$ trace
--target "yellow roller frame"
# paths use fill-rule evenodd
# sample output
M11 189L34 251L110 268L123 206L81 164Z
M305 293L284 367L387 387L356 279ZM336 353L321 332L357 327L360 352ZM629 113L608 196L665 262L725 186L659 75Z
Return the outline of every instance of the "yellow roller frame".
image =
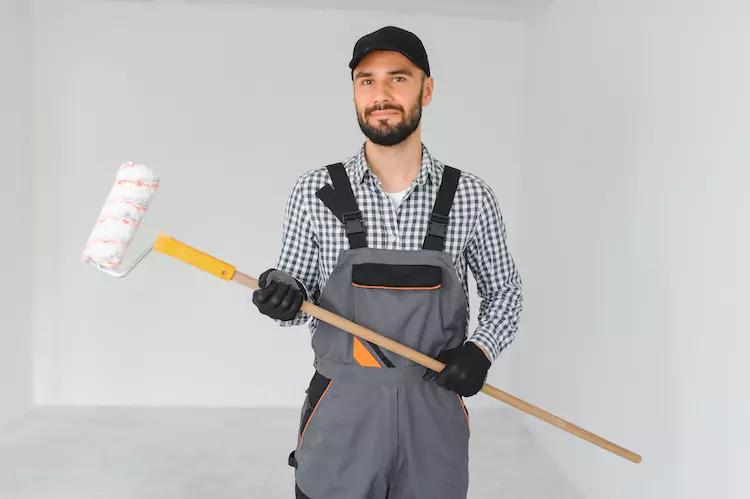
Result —
M232 280L235 273L235 267L227 263L183 243L169 236L160 233L151 249L173 257L218 277L228 281Z

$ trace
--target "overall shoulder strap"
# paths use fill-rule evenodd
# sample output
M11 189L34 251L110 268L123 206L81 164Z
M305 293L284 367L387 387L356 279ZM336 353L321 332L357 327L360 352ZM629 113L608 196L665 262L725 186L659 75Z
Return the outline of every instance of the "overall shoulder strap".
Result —
M457 188L461 173L458 169L445 165L445 169L443 175L441 183L430 218L426 236L422 248L428 250L443 251L449 219L449 215Z
M338 163L326 166L334 186L327 184L316 192L316 195L343 224L352 249L367 247L367 242L363 217L355 197L343 163Z

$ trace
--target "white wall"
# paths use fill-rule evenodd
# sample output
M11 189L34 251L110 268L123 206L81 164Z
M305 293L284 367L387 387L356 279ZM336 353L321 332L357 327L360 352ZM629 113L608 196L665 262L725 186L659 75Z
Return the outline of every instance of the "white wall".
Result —
M592 499L707 498L739 499L750 496L745 473L750 469L750 445L747 353L749 349L748 290L750 147L750 10L738 2L563 1L530 27L522 155L522 261L526 288L525 333L518 341L513 376L517 395L606 438L642 454L645 461L637 466L546 424L529 419L529 424L567 473Z
M241 271L255 276L276 262L284 204L295 179L304 172L354 154L363 140L356 122L347 63L357 37L391 22L418 32L428 48L436 80L435 99L425 113L425 142L439 159L482 176L495 188L507 220L511 249L517 239L519 162L518 111L520 104L523 25L488 20L303 10L277 10L237 5L220 7L79 2L35 2L34 81L35 200L36 401L41 404L234 405L299 405L313 366L307 327L282 330L260 315L251 303L251 292L156 253L124 281L115 280L81 264L78 258L122 160L147 163L160 173L163 185L138 236L136 254L161 231L236 265ZM507 386L508 362L499 362L492 375L497 386ZM471 402L496 406L497 402L486 397Z
M0 75L0 154L3 164L2 194L0 194L0 210L3 214L2 241L0 245L0 260L4 264L0 276L0 426L9 422L24 412L31 402L31 310L29 210L31 206L29 181L27 88L28 82L27 52L28 48L28 14L21 0L0 0L0 60L2 64Z
M458 3L454 0L378 0L377 5L378 10L393 13L416 15L420 17L438 15L483 18L499 18L516 21L527 19L549 6L555 0L475 0L462 0ZM266 6L290 8L308 7L314 5L319 9L334 10L342 12L349 11L369 11L373 9L373 2L359 2L348 0L149 0L161 2L170 1L205 5L230 4L250 4ZM141 0L114 0L118 1L143 1Z

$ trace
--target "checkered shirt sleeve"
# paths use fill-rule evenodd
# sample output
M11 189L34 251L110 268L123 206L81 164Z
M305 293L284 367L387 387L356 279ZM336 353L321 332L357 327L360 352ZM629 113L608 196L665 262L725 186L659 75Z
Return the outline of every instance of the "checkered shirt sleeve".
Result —
M287 200L282 228L281 251L275 268L285 271L297 279L305 290L309 301L317 304L319 300L321 287L319 281L320 274L318 265L319 249L313 225L313 219L307 207L303 190L305 186L304 177L300 177L295 184ZM310 319L309 315L300 311L292 321L284 321L276 320L277 324L287 327L304 324Z
M481 208L474 234L466 249L467 262L475 279L480 302L477 327L467 340L476 342L485 348L493 361L515 339L522 307L521 278L507 246L507 238L506 227L496 197L490 187L485 185Z

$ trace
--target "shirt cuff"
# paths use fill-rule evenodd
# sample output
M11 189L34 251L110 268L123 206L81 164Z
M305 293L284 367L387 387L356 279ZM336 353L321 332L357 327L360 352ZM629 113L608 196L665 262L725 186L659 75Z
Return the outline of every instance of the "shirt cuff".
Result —
M496 337L498 333L493 333L479 328L465 340L475 343L483 348L489 356L491 364L494 364L500 354L513 340L513 335L509 338L504 338L499 342Z

